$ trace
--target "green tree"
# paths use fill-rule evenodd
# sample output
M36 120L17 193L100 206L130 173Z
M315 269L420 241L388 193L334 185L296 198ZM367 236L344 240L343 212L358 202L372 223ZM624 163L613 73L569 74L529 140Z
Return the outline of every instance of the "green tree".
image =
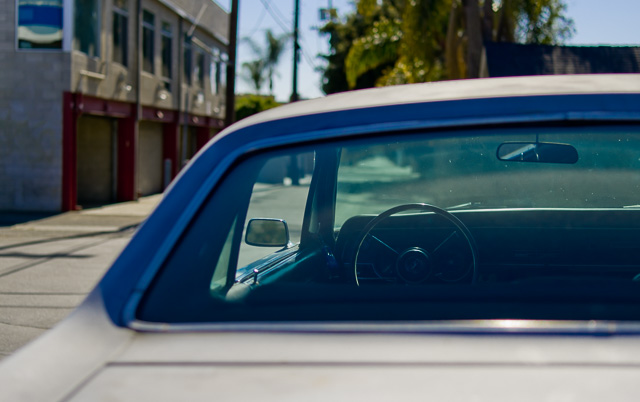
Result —
M483 41L490 41L550 44L561 43L573 34L573 22L565 16L566 8L564 0L357 0L355 13L348 16L344 22L330 22L321 31L330 34L331 54L326 56L328 64L324 72L324 90L328 93L363 87L361 77L368 77L367 83L379 86L449 79L479 77Z
M256 94L259 94L261 90L265 80L265 65L263 59L256 59L242 64L243 72L242 78L253 85Z
M237 121L252 115L281 105L281 104L276 101L273 96L255 95L241 95L236 97L235 108Z
M289 34L285 34L278 36L274 35L271 30L267 30L265 36L267 46L266 47L266 51L264 57L267 70L267 74L269 82L269 89L271 94L273 94L273 87L274 75L276 75L276 68L279 62L281 56L285 48L286 43L290 36Z
M481 8L478 0L450 0L451 10L446 44L447 52L446 60L447 70L447 78L474 78L479 76L482 42L487 41L544 44L559 44L570 38L574 31L573 21L566 16L566 5L563 0L484 0Z
M347 16L344 22L336 21L330 21L319 30L323 33L329 35L330 53L322 56L327 62L323 70L323 91L328 94L354 89L367 88L375 86L377 80L386 69L393 67L396 60L395 53L386 62L382 61L373 66L369 66L368 70L358 75L355 84L350 86L347 82L345 63L353 43L367 34L373 24L383 17L382 10L377 9L372 13L355 12Z
M243 63L243 67L247 72L246 77L247 81L251 82L256 90L256 93L259 93L265 80L268 81L270 94L273 94L273 84L277 66L281 56L286 46L286 42L290 35L286 34L278 36L273 34L268 28L265 32L265 46L258 45L252 38L244 38L243 41L249 45L256 58L249 62Z

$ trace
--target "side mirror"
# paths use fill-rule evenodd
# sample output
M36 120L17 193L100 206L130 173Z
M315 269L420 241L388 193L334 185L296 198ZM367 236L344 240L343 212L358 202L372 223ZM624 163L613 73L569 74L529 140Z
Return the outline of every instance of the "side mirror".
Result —
M502 161L530 162L549 163L572 164L576 163L579 158L577 150L572 146L568 144L536 142L534 143L518 142L505 142L498 147L497 154L498 159Z
M255 218L250 220L247 226L245 238L245 242L249 245L263 247L286 247L290 245L290 240L288 226L283 219Z

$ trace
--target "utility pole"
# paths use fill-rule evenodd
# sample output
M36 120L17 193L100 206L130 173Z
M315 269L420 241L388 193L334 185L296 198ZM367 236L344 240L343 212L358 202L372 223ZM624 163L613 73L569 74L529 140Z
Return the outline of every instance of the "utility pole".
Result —
M229 31L228 59L227 68L226 102L225 125L227 127L235 122L235 74L236 64L237 42L238 9L239 0L231 0L231 9Z
M333 6L332 0L328 0L328 4L327 8L320 8L319 11L319 17L320 21L325 21L330 20L332 21L337 18L337 11Z
M298 38L299 40L299 0L295 0L294 19L293 42L293 77L292 92L290 100L292 102L298 101L299 99L297 84L298 66L299 52L300 48Z
M299 0L295 0L294 12L293 51L293 77L292 92L290 102L295 102L299 100L297 85L298 64L299 46L298 42L299 32ZM291 184L295 186L299 185L300 174L297 157L294 155L290 157L288 169L288 175L291 179Z

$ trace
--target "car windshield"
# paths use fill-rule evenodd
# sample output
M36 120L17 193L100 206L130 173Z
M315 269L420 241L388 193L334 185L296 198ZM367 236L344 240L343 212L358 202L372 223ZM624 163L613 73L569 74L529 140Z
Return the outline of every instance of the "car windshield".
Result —
M448 210L476 208L486 209L507 208L618 208L638 204L640 156L640 137L632 131L616 131L601 127L588 129L582 128L512 130L498 134L492 131L471 132L466 135L437 137L426 140L401 142L393 141L382 144L345 147L342 151L338 175L336 211L338 227L353 215L368 213L378 214L393 206L409 203L429 203ZM577 150L580 163L524 163L519 159L509 160L506 153L498 159L497 150L503 143L528 144L513 148L517 150L535 143L566 143Z
M214 189L168 257L137 309L138 320L176 323L250 321L448 320L501 318L588 319L638 319L640 261L640 132L636 126L615 125L474 128L464 131L393 133L360 139L326 142L253 154L238 162Z

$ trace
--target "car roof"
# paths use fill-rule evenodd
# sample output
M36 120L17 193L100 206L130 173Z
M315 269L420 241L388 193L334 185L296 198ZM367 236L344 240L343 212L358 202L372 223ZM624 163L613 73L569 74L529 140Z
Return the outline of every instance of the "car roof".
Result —
M350 91L310 100L287 104L246 118L232 126L233 132L244 127L270 121L306 115L373 107L430 102L473 99L548 95L634 93L640 93L640 74L594 74L592 75L555 75L468 79L393 86Z

